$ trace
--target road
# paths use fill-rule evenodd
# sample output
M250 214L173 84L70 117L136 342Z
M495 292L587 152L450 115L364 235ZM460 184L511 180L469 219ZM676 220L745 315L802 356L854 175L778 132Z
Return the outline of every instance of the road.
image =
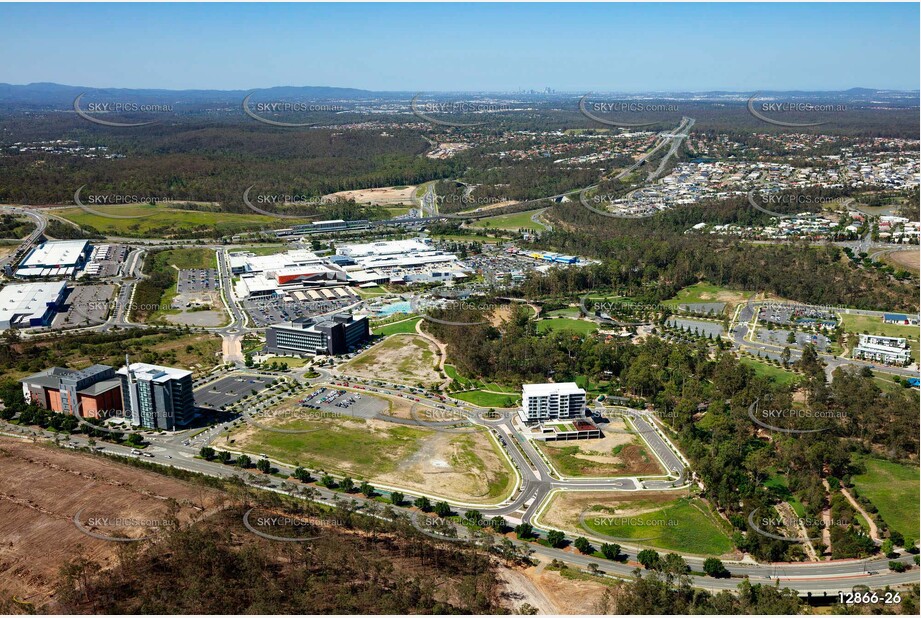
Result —
M7 265L14 266L18 260L26 256L27 252L37 241L44 234L48 224L47 218L37 211L23 207L7 206L0 206L0 211L14 215L26 216L33 220L35 224L35 229L25 238L22 241L16 250L0 260L0 274L3 273Z

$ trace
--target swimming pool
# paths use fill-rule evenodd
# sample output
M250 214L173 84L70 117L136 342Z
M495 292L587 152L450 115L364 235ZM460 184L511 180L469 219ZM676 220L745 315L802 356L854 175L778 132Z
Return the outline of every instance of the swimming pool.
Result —
M376 315L381 316L389 316L398 313L412 313L412 307L410 301L399 301L401 302L392 303L377 310Z

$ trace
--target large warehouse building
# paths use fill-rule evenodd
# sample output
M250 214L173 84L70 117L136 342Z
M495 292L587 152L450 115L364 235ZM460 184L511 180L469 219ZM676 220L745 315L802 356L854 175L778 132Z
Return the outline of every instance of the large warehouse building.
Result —
M85 264L92 249L86 240L67 240L65 241L47 241L32 249L22 262L15 273L16 277L24 278L45 277L73 277Z
M65 296L66 284L63 280L56 282L42 282L8 285L0 290L0 331L12 328L25 328L46 326L50 325Z

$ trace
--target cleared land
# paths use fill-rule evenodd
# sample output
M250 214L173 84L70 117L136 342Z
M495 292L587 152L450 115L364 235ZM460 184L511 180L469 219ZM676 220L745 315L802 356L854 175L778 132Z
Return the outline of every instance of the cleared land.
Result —
M441 377L436 369L437 359L437 349L434 344L417 335L400 334L394 336L375 346L343 366L343 372L354 375L396 383L415 385L421 382L427 384L440 381Z
M607 430L601 439L544 442L535 441L541 451L563 476L576 477L647 476L666 473L641 438L635 435ZM626 431L626 424L621 420L613 418L608 427Z
M374 205L386 206L413 203L413 196L416 189L415 185L414 186L389 187L355 190L343 191L331 194L325 197L333 199L338 199L353 200L357 203L368 203Z
M919 259L921 255L918 250L908 250L904 251L899 251L888 254L883 257L884 261L891 263L893 265L915 273L919 273Z
M218 442L215 446L256 453L265 453L276 460L368 480L372 483L390 485L453 499L487 504L499 501L513 491L515 477L506 461L496 449L487 432L452 433L440 432L373 419L340 417L318 420L300 420L277 423L278 427L289 429L321 429L313 432L301 434L282 434L248 426L232 434L233 443ZM265 422L275 425L269 417Z
M742 291L731 290L715 285L703 282L684 288L678 292L674 298L664 301L663 304L670 306L676 306L682 304L702 303L713 302L724 302L731 305L745 301L750 294Z
M0 476L4 479L0 494L0 536L4 541L0 546L0 594L22 600L38 608L48 601L60 569L68 559L82 557L106 568L117 567L119 552L134 544L113 542L93 538L79 531L71 519L82 509L80 520L87 527L100 534L135 538L156 533L155 529L132 527L88 526L91 518L154 520L174 518L183 524L217 509L225 499L220 493L86 454L0 437ZM167 500L176 500L179 512L169 515Z
M921 489L918 482L919 472L918 467L900 464L884 460L868 458L862 461L866 468L866 473L854 476L853 480L859 495L868 498L877 508L881 517L891 529L901 532L906 539L919 539L919 503L921 499Z
M564 492L556 494L540 518L542 523L576 533L587 530L626 543L637 543L659 549L702 555L723 556L733 551L733 545L727 533L728 524L720 519L702 499L686 497L680 492L651 492L640 497L632 492ZM584 512L585 527L580 524L580 517Z

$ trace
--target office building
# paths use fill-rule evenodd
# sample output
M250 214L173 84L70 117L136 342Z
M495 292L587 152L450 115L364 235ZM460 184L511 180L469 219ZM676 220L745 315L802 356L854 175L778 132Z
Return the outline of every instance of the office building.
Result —
M130 416L132 424L148 428L158 428L171 431L190 422L194 414L194 402L192 386L192 372L185 370L140 363L128 363L126 358L126 366L116 371L120 378L126 415Z
M308 318L301 318L293 321L270 326L266 331L266 352L274 354L305 355L336 355L346 353L354 349L371 336L367 316L356 318L346 312L319 320Z
M19 380L22 385L24 398L28 402L58 413L77 415L87 418L110 418L120 414L123 409L121 383L112 367L96 364L82 370L75 370L59 367L54 367Z
M522 406L519 413L521 420L528 423L538 422L553 419L584 417L584 413L586 402L586 391L572 382L562 383L528 384L523 385Z

